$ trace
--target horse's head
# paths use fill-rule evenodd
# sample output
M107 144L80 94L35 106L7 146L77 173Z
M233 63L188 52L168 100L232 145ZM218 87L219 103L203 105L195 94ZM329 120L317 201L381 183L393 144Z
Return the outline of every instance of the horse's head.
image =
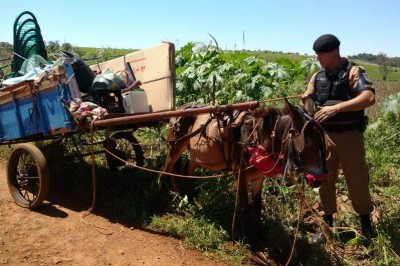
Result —
M285 99L285 108L266 108L258 109L252 113L245 116L244 122L241 128L241 141L244 145L245 150L249 156L249 162L253 165L266 176L273 176L280 173L287 173L289 169L295 169L299 172L304 172L308 184L313 187L319 186L326 178L326 157L325 136L323 128L316 122L302 109L294 106Z
M308 184L313 187L318 187L326 178L327 171L326 162L326 148L325 133L322 127L316 122L312 118L305 110L298 106L294 106L285 98L285 108L292 121L292 127L290 130L290 138L288 139L287 152L287 156L289 160L293 160L299 170L304 172Z

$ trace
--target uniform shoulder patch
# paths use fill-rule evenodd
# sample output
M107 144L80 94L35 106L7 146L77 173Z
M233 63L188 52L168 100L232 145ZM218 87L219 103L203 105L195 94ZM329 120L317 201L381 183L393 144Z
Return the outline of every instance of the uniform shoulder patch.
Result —
M360 76L362 76L365 80L367 84L372 84L372 81L369 77L364 68L360 67Z

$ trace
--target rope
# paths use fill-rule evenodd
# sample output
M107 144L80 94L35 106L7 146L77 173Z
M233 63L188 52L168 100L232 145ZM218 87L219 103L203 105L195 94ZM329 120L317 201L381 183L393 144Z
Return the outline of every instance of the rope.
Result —
M68 84L75 75L75 73L73 73L68 79L65 83L66 84Z
M13 55L15 55L21 58L21 59L28 60L28 59L22 56L15 52L13 52ZM39 66L34 62L31 63L36 64L34 65Z
M253 119L253 127L252 131L249 135L245 142L246 143L248 142L251 137L253 137L254 134L256 136L255 138L257 139L257 134L256 130L258 126L262 120L262 118L260 118L255 124Z
M235 201L234 210L231 227L231 239L234 244L234 233L235 225L237 210L239 194L240 184L241 176L241 172L243 156L243 149L241 149L241 154L239 167L237 181L237 185L235 197Z
M347 251L343 248L342 248L337 245L335 245L331 238L326 232L331 230L330 227L323 222L322 223L318 220L319 216L310 206L310 205L306 199L304 199L304 203L306 204L308 208L311 212L314 217L314 219L324 236L327 241L327 244L329 248L335 255L344 259L344 255L353 255L354 253L358 248L358 246L355 246L351 251ZM357 235L355 236L360 236L360 234L356 229L349 227L336 227L336 229L352 231ZM343 256L342 256L337 253L341 253Z
M96 199L96 176L95 171L94 150L93 140L94 136L94 131L93 127L94 123L101 115L98 116L92 120L90 127L90 131L91 151L91 156L92 176L92 203L88 210L85 211L81 216L80 221L84 223L86 225L91 227L95 229L101 233L106 235L110 235L114 232L106 228L95 225L91 223L85 221L84 218L90 215L92 210L93 210L95 205Z
M304 198L304 184L301 193L299 193L300 197L299 206L299 211L298 216L295 233L294 234L294 238L290 255L285 265L288 266L290 263L292 259L294 252L295 247L297 242L297 238L299 230L300 221L301 217L303 204Z
M119 157L110 151L106 148L103 148L106 152L112 156L128 165L138 169L150 172L159 174L163 174L171 176L184 178L199 179L203 179L218 178L225 177L237 174L239 172L232 172L225 174L214 175L206 176L199 176L183 175L160 171L139 166L125 160ZM242 170L246 171L254 167L250 166Z

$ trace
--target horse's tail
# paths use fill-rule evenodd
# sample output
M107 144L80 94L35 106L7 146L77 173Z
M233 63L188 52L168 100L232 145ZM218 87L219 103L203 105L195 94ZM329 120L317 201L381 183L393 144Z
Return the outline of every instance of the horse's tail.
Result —
M185 149L186 143L190 138L190 133L192 129L194 123L196 119L196 116L183 116L175 118L171 118L169 125L168 138L166 141L168 148L168 152L164 167L163 172L159 177L159 187L161 191L164 187L170 189L177 191L177 178L171 175L168 175L168 173L182 173L182 161L181 156ZM179 110L200 107L195 103L187 103L179 108ZM167 177L171 182L171 187L167 186Z

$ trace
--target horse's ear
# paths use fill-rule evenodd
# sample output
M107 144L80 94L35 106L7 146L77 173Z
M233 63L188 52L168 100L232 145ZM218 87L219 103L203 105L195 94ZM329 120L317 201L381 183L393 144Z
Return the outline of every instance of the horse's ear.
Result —
M308 114L312 117L314 117L315 112L314 109L314 100L312 96L310 95L308 96L307 97L304 102L304 108Z
M292 119L294 126L297 132L301 132L302 129L304 125L304 122L303 117L293 104L291 104L286 98L284 99L285 103L285 108L289 115Z

